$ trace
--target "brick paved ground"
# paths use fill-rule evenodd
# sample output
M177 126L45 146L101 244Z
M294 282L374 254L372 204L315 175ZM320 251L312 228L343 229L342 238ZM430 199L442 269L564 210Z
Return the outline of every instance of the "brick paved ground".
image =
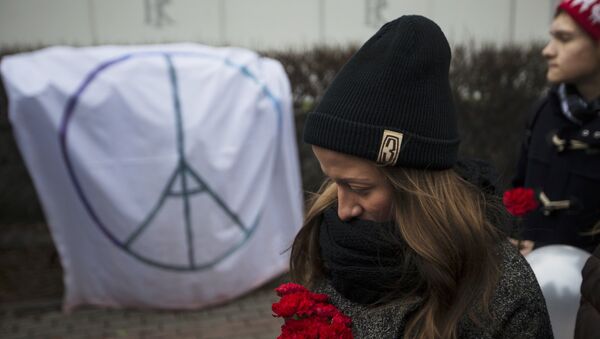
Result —
M196 338L211 339L226 338L271 339L276 338L280 330L281 320L272 317L270 307L272 302L277 299L272 289L287 278L280 277L245 296L227 304L199 311L176 311L114 310L88 307L79 309L68 315L62 313L60 300L8 303L0 305L0 338L150 338Z
M220 338L247 339L275 339L279 333L282 321L271 316L271 304L277 298L273 290L278 284L287 280L286 276L280 277L243 297L223 305L198 311L177 311L117 310L88 307L78 309L68 315L61 313L61 298L63 290L61 267L52 241L45 225L0 225L0 338L50 338L54 339L71 338L192 338L215 339Z

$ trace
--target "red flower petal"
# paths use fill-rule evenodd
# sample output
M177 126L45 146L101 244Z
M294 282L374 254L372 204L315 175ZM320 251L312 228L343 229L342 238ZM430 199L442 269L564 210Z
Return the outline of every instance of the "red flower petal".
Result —
M514 215L519 217L523 216L532 211L536 209L539 205L536 199L534 190L530 188L519 187L506 191L503 196L503 203L509 212Z
M310 292L303 286L298 284L292 283L286 283L282 284L274 290L277 292L278 296L283 296L289 294L301 292Z

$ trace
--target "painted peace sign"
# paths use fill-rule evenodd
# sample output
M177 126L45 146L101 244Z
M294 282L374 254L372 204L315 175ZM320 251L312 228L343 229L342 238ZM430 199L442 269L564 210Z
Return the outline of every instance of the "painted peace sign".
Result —
M278 121L281 114L279 102L248 68L234 63L227 59L199 53L169 52L141 52L124 55L104 62L88 74L75 93L69 97L61 122L59 133L60 147L68 175L85 210L95 225L114 245L140 261L159 268L181 271L191 271L209 268L219 263L243 246L256 229L260 219L260 211L256 211L252 217L242 216L233 209L197 170L198 162L192 163L189 159L189 151L186 147L186 134L189 130L184 123L185 103L182 99L182 90L174 60L180 58L184 67L191 60L200 59L206 62L223 64L231 71L242 75L246 82L245 86L252 87L271 105L270 109L276 112ZM168 93L169 103L148 97L142 87L127 93L115 93L107 83L114 80L111 74L127 63L133 68L131 61L140 61L153 64L153 68L164 71L164 82L142 82L159 87L159 92ZM154 140L153 136L146 137L138 122L135 112L118 110L127 99L142 103L154 100L154 105L149 105L147 109L163 105L157 112L172 111L175 130L172 138ZM122 168L135 168L150 171L147 165L161 163L165 159L174 162L174 167L168 173L163 170L158 176L164 179L163 185L145 182L144 172L140 175L130 175L119 182L103 181L112 190L112 194L104 194L105 186L94 184L90 177L104 177L114 175L114 162ZM89 140L103 140L105 145L110 143L111 133L139 136L131 145L125 144L121 147L112 147L107 151L96 146L90 146L99 157L95 162L82 163L82 157L69 147L70 142L94 143ZM206 240L210 235L198 231L197 222L206 219L228 220L229 228L213 238ZM146 186L161 187L153 195L139 194L133 201L111 202L110 199L120 199L118 192L130 193L133 188ZM136 155L135 151L141 147L141 140L156 144L158 149L170 148L170 155L163 155L159 162L150 154ZM110 131L101 131L93 126L103 119L120 120ZM199 204L210 205L209 209L220 217L195 215ZM139 213L126 213L113 207L121 203L126 204L136 211L146 210L142 219ZM160 123L147 119L155 130L164 130ZM117 102L115 108L103 103L109 99ZM177 243L169 242L165 238L177 238ZM142 79L148 72L138 72ZM97 108L108 106L99 113ZM172 219L176 209L179 216ZM127 224L124 228L113 226ZM77 124L74 117L81 117Z

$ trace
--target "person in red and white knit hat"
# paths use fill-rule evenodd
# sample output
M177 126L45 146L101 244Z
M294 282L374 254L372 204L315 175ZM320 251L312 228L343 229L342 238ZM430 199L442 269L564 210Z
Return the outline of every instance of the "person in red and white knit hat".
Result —
M542 52L548 63L547 80L553 85L547 94L536 105L529 120L518 164L517 173L512 182L513 187L524 187L534 189L541 207L523 217L521 251L525 255L535 248L552 244L565 244L581 248L591 253L600 242L600 233L589 232L600 220L600 0L565 0L560 3L550 27L550 40Z
M540 208L524 216L521 246L521 253L525 255L536 247L552 244L565 244L578 247L594 253L584 268L581 305L577 319L575 338L600 338L600 233L600 0L565 0L560 2L550 28L550 40L542 52L548 63L547 80L553 85L546 95L536 106L529 120L525 139L523 143L517 173L513 181L513 187L533 188L541 204Z

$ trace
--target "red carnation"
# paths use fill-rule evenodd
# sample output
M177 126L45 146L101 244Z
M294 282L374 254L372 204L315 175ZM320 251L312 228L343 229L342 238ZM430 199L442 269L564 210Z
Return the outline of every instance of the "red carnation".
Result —
M330 304L317 304L319 305L315 305L314 309L315 311L315 315L319 316L320 317L326 317L330 318L335 319L335 316L339 314L339 310L334 306Z
M333 305L329 303L329 297L325 294L312 293L302 286L297 284L287 283L289 284L283 284L276 289L277 294L282 298L271 306L275 317L282 317L286 320L282 327L282 331L278 339L352 339L351 324L351 319L343 314Z
M289 295L285 295L281 298L279 302L272 304L272 310L275 314L277 316L286 318L291 317L296 314L301 303L305 299L303 295L299 294L291 294Z
M513 215L520 217L536 209L539 205L536 199L534 190L530 188L517 187L517 188L512 189L505 192L503 198L503 203L509 212Z

